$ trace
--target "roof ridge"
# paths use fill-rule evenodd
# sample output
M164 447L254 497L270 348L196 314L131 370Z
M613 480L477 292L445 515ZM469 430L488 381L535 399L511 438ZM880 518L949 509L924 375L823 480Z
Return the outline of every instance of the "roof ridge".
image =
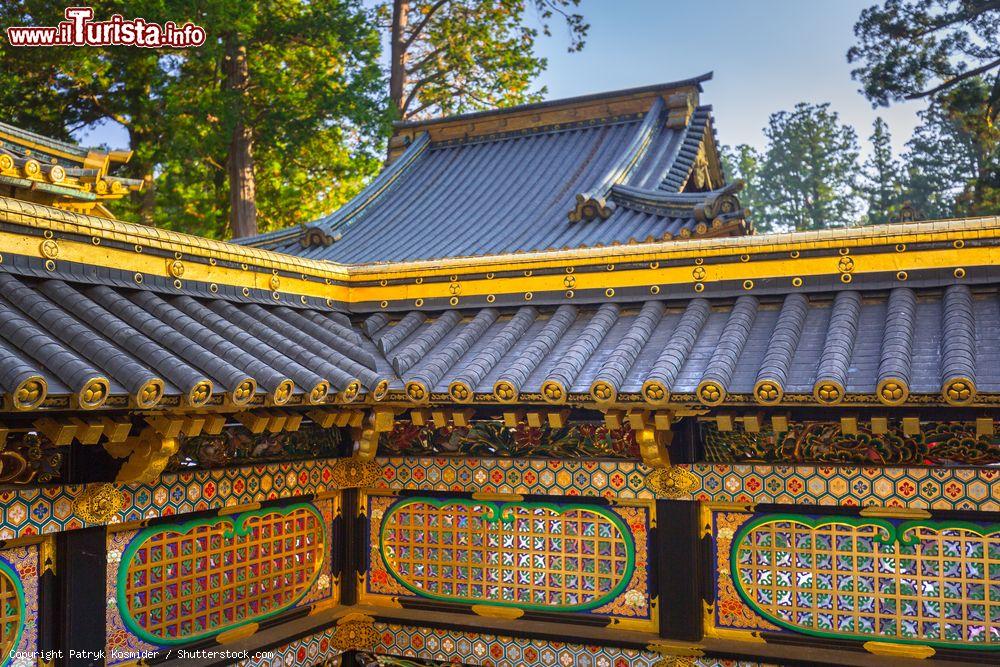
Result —
M422 120L393 122L393 126L398 129L419 127L449 122L472 120L536 110L546 109L552 107L604 100L663 91L690 86L697 86L701 92L700 84L713 78L714 72L710 71L694 77L669 82L562 98L500 108L457 114Z

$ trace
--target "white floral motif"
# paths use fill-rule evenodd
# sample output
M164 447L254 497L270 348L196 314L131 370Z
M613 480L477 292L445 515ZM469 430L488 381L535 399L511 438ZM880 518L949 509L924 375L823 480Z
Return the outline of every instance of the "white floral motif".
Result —
M646 596L641 592L635 589L629 589L624 596L624 603L629 606L638 608L646 604Z
M112 549L107 552L107 561L110 563L120 563L122 558L122 554L120 550Z

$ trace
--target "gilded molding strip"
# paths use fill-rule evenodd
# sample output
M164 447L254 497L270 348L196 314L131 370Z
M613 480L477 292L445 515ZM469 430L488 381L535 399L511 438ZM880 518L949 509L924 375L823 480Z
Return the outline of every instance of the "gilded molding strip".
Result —
M373 625L381 640L376 652L380 654L405 656L463 664L489 664L495 667L550 667L554 665L596 665L640 667L655 667L663 664L664 656L653 651L521 638L500 635L418 627L377 621ZM684 664L699 667L765 667L764 662L720 660L714 657L684 657Z
M114 500L110 511L92 515L86 521L77 510L80 500L92 498L94 485L64 485L0 491L0 541L23 536L54 533L97 525L113 524L234 506L250 505L261 501L323 494L338 490L334 472L338 459L313 460L191 472L164 474L153 484L97 485L106 492L109 487L120 494L121 506Z
M675 498L712 502L754 504L764 503L837 506L879 506L943 510L1000 511L1000 468L912 467L809 466L709 464L699 463L673 466L690 484ZM380 457L375 460L382 466L383 479L377 487L395 490L456 491L530 495L590 495L626 499L655 497L649 482L652 471L636 461L577 461L427 457Z
M623 290L674 285L689 287L693 296L697 285L740 286L766 291L764 282L796 278L805 289L816 288L816 277L847 283L865 275L884 281L883 276L906 274L916 283L922 271L958 267L970 281L976 279L977 268L1000 264L1000 247L981 243L1000 237L1000 217L988 217L797 233L683 241L402 263L349 266L300 258L139 225L78 214L0 196L0 221L42 231L47 239L40 243L38 235L0 232L0 249L4 254L112 268L180 282L234 285L267 293L299 295L369 310L383 303L410 307L419 299L429 307L466 305L499 294L564 295L566 271L574 270L575 293L580 301ZM148 247L162 252L144 254L134 248ZM776 283L771 288L787 288Z
M1000 468L918 468L705 464L675 465L696 478L696 484L680 498L716 502L880 506L946 510L1000 511ZM647 481L650 470L636 461L569 461L426 457L377 457L383 475L375 488L550 495L596 495L613 498L654 498ZM155 483L117 486L123 497L123 505L106 523L113 523L248 504L265 500L325 493L337 489L333 473L337 458L164 475ZM61 485L0 491L0 540L77 529L102 523L83 521L74 509L77 499L89 492L86 485Z

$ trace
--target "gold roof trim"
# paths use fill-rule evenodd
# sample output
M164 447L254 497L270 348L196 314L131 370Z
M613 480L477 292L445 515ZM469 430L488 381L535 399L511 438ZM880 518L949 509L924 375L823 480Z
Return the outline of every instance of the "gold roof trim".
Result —
M85 236L147 248L154 248L182 254L186 257L200 257L246 264L251 269L265 269L307 274L316 277L343 280L349 276L345 267L329 262L305 259L257 248L243 246L159 228L66 211L56 208L0 196L0 221L41 230Z
M598 264L610 261L619 263L691 258L732 256L735 260L745 253L750 255L833 248L855 248L899 244L1000 238L1000 216L981 217L889 224L876 226L747 236L720 237L562 250L551 250L500 255L433 259L408 262L353 265L346 267L351 276L380 277L445 274L463 270L481 271L591 264Z

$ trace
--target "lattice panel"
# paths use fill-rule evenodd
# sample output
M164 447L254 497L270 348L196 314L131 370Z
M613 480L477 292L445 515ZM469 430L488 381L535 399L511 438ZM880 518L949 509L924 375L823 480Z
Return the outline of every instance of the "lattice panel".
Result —
M880 639L930 645L994 650L1000 648L1000 525L981 525L958 522L916 521L898 523L885 520L838 517L814 518L796 515L772 515L753 519L740 528L733 539L731 567L733 582L747 604L769 621L789 630L820 636L875 640Z
M610 509L599 506L532 503L501 503L466 500L406 499L391 507L383 518L380 543L382 556L389 572L406 588L417 595L444 600L573 611L592 609L610 601L626 587L635 569L635 545L627 526Z
M126 626L144 640L157 645L184 643L271 616L292 606L305 595L319 575L325 561L327 536L323 517L313 505L300 504L285 508L253 511L233 517L212 518L183 524L151 527L138 534L123 553L117 581L118 604Z
M24 625L24 598L18 575L6 561L0 559L0 664L6 664L6 659L18 644Z

